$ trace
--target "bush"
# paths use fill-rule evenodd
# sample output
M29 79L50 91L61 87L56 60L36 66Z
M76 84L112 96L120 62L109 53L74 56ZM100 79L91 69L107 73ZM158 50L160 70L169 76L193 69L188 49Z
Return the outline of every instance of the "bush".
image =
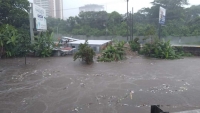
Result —
M170 45L170 41L164 42L166 41L162 41L156 40L152 43L149 43L145 44L143 48L141 53L145 55L145 56L157 58L166 59L176 59L181 57L183 55L176 53L176 50Z
M187 52L184 52L183 47L175 47L175 49L176 53L180 56L185 56L189 57L193 55L192 54Z
M6 24L7 25L2 25L0 28L0 58L3 57L12 57L16 56L16 55L18 51L17 49L16 51L16 46L18 42L19 36L17 31L13 26Z
M88 41L86 40L84 44L80 44L78 50L79 51L75 53L74 57L74 61L80 58L83 59L81 60L87 63L87 64L91 64L93 62L93 58L95 55L95 53L93 49L88 45Z
M124 59L125 52L124 48L125 42L117 42L116 44L112 46L112 45L107 46L105 50L103 50L102 55L102 56L98 58L98 61L108 62L122 60Z
M138 42L139 38L135 38L134 41L130 41L129 44L133 52L134 51L135 52L136 51L140 51L140 43Z
M33 45L32 46L32 50L34 51L35 55L35 56L44 57L48 57L52 55L53 43L54 45L53 40L53 33L45 32L43 32L39 34L40 35L35 37L35 41Z

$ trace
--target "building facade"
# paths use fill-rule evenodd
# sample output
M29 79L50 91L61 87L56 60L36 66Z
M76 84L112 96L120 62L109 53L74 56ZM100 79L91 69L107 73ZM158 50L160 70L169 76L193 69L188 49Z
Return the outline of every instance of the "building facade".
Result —
M104 11L104 6L102 5L90 4L88 5L84 5L86 6L79 7L79 12L85 12L94 11L95 12Z
M46 9L46 13L47 13L46 15L50 17L58 18L63 19L63 0L34 0L34 4L35 4L45 9Z

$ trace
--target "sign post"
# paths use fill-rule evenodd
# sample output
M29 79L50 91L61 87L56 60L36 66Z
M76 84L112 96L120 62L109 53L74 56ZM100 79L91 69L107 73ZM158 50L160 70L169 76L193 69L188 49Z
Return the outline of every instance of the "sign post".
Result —
M167 10L162 7L160 7L159 14L159 40L161 37L161 26L165 24L166 11Z
M34 29L33 24L33 3L30 3L30 8L29 17L30 27L30 31L31 41L31 45L34 41L34 38L33 27Z

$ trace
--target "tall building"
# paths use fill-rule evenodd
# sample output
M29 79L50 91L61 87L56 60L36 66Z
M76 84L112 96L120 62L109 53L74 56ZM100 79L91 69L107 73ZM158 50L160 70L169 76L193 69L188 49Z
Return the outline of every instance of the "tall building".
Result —
M63 0L34 0L34 4L35 4L45 9L46 9L47 16L50 16L51 17L63 19Z
M87 5L84 6L80 7L79 8L79 12L84 12L93 11L97 12L102 11L104 11L104 6L102 5L91 4Z

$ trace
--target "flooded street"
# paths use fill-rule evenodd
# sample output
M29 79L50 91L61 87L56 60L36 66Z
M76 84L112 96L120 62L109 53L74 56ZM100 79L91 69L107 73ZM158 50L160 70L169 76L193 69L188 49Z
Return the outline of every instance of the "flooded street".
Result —
M0 60L0 113L78 113L150 113L150 105L162 105L161 109L172 112L177 111L200 109L200 58L194 57L175 60L167 60L147 59L139 56L131 57L124 61L119 62L105 63L96 62L91 65L85 65L78 61L74 62L72 57L68 56L67 57L37 58L27 58L27 65L24 65L24 58L8 59Z

